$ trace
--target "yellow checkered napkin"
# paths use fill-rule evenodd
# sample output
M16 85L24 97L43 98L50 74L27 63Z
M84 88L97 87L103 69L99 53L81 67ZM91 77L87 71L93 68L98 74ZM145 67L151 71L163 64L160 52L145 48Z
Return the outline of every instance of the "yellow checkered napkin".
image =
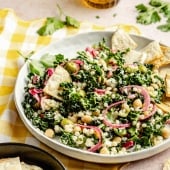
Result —
M19 52L26 55L33 51L37 51L52 42L64 38L64 37L84 32L93 31L114 30L120 27L129 32L139 34L139 31L136 27L128 25L116 25L108 27L99 26L88 23L82 23L79 29L68 28L64 28L57 31L51 36L39 36L36 32L42 25L46 19L37 20L33 21L24 21L16 17L14 12L8 9L0 10L0 142L19 142L31 144L42 148L48 151L59 158L68 169L69 170L111 170L118 169L119 165L100 165L76 160L63 155L49 148L41 143L30 134L20 119L16 110L13 97L13 92L17 75L19 71L21 66L23 65L24 59L20 56Z

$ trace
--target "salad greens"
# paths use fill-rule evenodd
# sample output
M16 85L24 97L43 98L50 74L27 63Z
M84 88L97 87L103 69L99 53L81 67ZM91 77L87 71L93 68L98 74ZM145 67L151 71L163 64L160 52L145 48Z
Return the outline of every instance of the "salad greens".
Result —
M46 54L41 57L39 61L30 60L29 68L30 68L27 81L27 85L25 88L25 93L24 100L22 104L24 109L25 114L32 124L46 134L47 129L51 129L54 133L53 137L58 136L60 141L64 144L73 147L102 154L109 154L113 155L131 152L144 149L156 145L166 139L163 130L170 118L170 114L166 114L156 107L156 104L160 102L164 94L165 88L164 81L154 72L153 65L149 64L134 63L131 65L125 63L125 55L131 50L119 51L114 51L107 46L104 38L101 42L78 52L75 57L71 59L67 59L61 54L51 55L53 54ZM45 92L43 90L49 80L54 80L57 74L55 70L60 64L69 74L71 81L67 81L61 82L58 89L61 101ZM58 79L52 82L57 83ZM49 87L53 87L53 84Z

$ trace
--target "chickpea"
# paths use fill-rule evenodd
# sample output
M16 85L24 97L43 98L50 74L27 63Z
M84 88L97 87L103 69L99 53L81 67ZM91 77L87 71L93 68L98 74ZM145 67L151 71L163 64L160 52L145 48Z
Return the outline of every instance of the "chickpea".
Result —
M119 136L113 138L113 142L120 143L121 141L121 137L117 137Z
M122 109L124 109L128 114L130 111L130 109L128 104L127 103L123 103L122 105Z
M121 137L114 137L112 141L112 146L117 146L121 141Z
M151 113L149 111L144 111L144 116L147 116Z
M80 132L81 131L81 127L77 126L74 127L74 132Z
M46 136L50 138L53 138L55 133L54 134L54 130L52 129L46 129L45 133L45 137Z
M166 139L170 137L170 128L166 127L165 127L161 129L161 133L164 138Z
M76 123L78 118L77 115L72 115L74 116L69 116L69 120L70 120L74 123Z
M100 133L98 131L94 131L94 135L96 139L99 139L100 137Z
M109 154L110 153L107 147L102 147L100 150L100 154Z
M92 119L92 117L88 115L83 115L85 116L82 116L81 120L83 121L81 122L87 123L91 123Z
M136 99L135 101L134 99L133 106L135 108L142 108L143 105L141 100L140 99Z
M94 116L99 116L100 114L100 110L97 110L92 113Z

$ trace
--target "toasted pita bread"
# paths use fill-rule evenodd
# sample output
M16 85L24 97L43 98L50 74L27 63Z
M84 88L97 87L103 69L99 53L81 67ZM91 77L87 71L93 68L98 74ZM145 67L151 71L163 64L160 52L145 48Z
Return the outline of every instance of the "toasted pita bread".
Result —
M165 87L166 93L166 97L170 97L170 73L167 73L165 77Z
M22 170L43 170L43 169L35 165L26 164L25 162L21 162L21 164Z
M118 50L123 51L129 48L129 49L133 49L132 50L136 48L137 47L137 43L130 37L130 35L123 31L119 29L120 30L115 31L115 32L112 37L111 42L113 51L114 50Z
M160 66L164 66L170 64L170 47L161 46L161 47L163 54L163 58L162 56Z
M155 105L165 113L169 113L170 109L170 106L166 105L166 104L162 102L159 104L157 104Z
M159 68L157 68L159 76L163 78L164 80L167 73L170 73L170 63L169 65L163 66Z
M154 61L158 59L162 59L160 58L164 57L163 53L158 42L156 41L154 41L150 43L145 47L141 50L141 51L147 54L147 56L145 60L145 63L152 64L153 64Z
M165 161L163 166L163 170L170 170L170 159L169 159Z
M53 74L48 80L44 89L42 90L46 93L51 96L55 97L57 99L62 100L61 96L59 94L61 91L59 87L60 87L60 83L65 82L70 82L71 80L71 78L68 72L63 67L59 66L57 66L54 73Z
M22 170L19 157L14 157L16 158L8 158L0 159L0 170Z
M137 62L144 63L145 58L146 58L145 54L138 51L132 50L131 50L124 56L125 58L125 63L128 64L134 64L132 63Z
M170 97L166 97L166 96L165 94L162 100L162 102L170 107Z
M152 61L151 60L151 64L153 64L156 68L160 69L158 68L166 66L169 64L170 64L170 47L160 46L161 49L163 54L161 57Z
M26 164L25 162L20 162L20 158L18 157L14 157L12 158L8 158L0 159L0 170L43 170L43 169L35 165Z
M160 46L163 53L165 57L169 62L170 59L170 47L164 46Z

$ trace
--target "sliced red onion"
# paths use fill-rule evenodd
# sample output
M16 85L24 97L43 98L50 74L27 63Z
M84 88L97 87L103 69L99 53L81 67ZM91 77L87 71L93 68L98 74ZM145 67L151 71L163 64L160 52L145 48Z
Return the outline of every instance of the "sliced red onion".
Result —
M95 89L94 91L98 94L103 95L101 94L105 94L106 90L104 89Z
M93 152L94 152L101 148L102 144L102 133L101 129L95 126L91 126L78 124L76 125L82 128L82 129L86 128L89 129L93 129L97 132L99 139L98 143L90 148L89 147L88 151Z
M29 88L29 93L39 102L40 102L40 98L38 94L42 93L44 91L41 89L31 88L30 90Z
M108 126L112 128L123 128L130 127L130 124L129 123L121 124L115 124L110 122L106 117L108 110L109 110L113 107L124 103L126 101L121 101L114 103L110 105L104 110L103 110L102 114L103 112L103 118L104 116L103 123L107 126Z
M88 47L84 50L90 53L94 58L96 58L99 52L95 49L91 47Z
M53 75L52 74L54 73L54 68L48 68L47 70L47 74L49 77Z
M83 61L76 59L77 60L72 60L73 62L79 65L83 65L85 63Z
M36 94L42 93L44 91L41 89L31 88L30 90L29 88L29 93L33 95L34 96Z

